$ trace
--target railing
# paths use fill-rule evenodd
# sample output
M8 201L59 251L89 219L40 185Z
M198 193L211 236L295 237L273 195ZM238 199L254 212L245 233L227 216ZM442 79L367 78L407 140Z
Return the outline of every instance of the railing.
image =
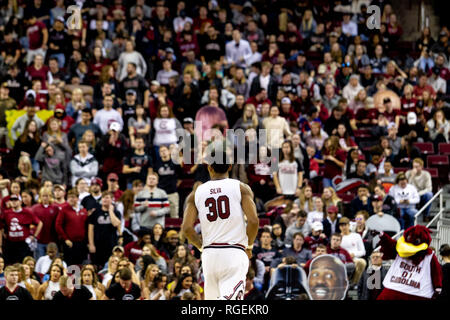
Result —
M440 189L420 210L415 214L415 218L414 225L418 225L418 218L424 211L427 207L431 205L434 200L438 197L439 197L439 211L433 218L426 226L428 228L436 221L438 220L444 210L443 205L443 189ZM402 230L396 234L391 238L396 239L401 236L404 232L404 230ZM380 249L382 247L378 246L374 251L376 251Z

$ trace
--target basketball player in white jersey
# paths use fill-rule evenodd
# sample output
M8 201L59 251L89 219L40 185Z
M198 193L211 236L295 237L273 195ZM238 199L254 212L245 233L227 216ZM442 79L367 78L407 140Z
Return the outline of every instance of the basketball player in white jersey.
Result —
M231 164L219 164L214 163L207 165L211 180L201 185L188 196L182 227L184 233L188 240L202 252L202 264L205 283L205 300L243 300L245 289L246 276L249 266L249 259L252 255L253 244L256 238L259 224L256 208L253 198L253 193L249 186L239 181L228 177L228 173L231 169ZM193 229L197 218L200 220L201 230L201 236Z

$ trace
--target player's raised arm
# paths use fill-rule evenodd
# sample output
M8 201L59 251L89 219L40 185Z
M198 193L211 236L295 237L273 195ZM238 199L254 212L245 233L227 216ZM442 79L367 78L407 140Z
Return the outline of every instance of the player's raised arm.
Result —
M256 206L253 199L254 199L252 190L248 185L241 182L240 184L242 209L247 219L247 229L246 229L248 240L248 245L249 247L247 251L250 259L253 245L257 236L258 229L259 225L259 219L257 215Z
M189 241L200 250L202 249L202 239L200 235L195 232L194 226L198 216L198 212L195 203L195 199L194 195L195 191L192 191L189 195L186 201L187 201L186 209L185 210L181 230Z

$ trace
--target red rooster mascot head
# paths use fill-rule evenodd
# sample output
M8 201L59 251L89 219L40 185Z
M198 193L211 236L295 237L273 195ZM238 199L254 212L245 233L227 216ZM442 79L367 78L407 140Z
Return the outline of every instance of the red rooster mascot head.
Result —
M426 255L431 253L431 249L429 247L431 243L431 239L430 230L424 226L417 225L407 229L404 233L402 237L398 240L396 246L396 250L400 257L409 259L415 264L419 264Z

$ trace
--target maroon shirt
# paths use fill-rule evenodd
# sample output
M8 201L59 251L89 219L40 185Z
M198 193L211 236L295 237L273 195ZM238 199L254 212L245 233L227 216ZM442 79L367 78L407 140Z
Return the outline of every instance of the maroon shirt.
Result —
M86 223L88 216L86 209L82 208L77 212L74 208L67 204L68 205L63 206L56 219L55 225L58 236L64 240L69 240L73 242L80 242L85 240L87 234L86 231Z
M43 222L43 226L39 235L38 238L39 243L46 244L57 241L57 236L55 228L55 221L59 211L57 206L51 205L45 206L41 204L35 204L31 209L34 215L35 215Z
M36 21L36 23L28 28L27 31L27 35L29 42L29 49L31 50L35 50L41 47L42 46L43 38L43 34L42 30L46 29L46 25L42 22L40 21Z
M342 248L336 249L335 250L328 246L327 249L327 253L339 258L344 263L353 263L353 260L348 251Z
M325 178L332 179L336 176L342 174L342 168L337 165L334 161L329 160L325 160L324 175ZM338 160L345 163L346 159L346 153L343 149L338 149L335 154L334 157ZM329 155L329 154L326 150L323 155Z
M138 243L136 242L138 241L134 241L129 243L124 247L124 255L134 264L136 264L136 262L142 254L142 249Z
M328 241L328 239L326 238L322 238L319 236L316 237L312 236L307 236L305 239L305 243L307 244L309 249L314 253L319 244L322 244L327 245Z
M47 66L43 65L39 70L35 68L33 64L26 68L26 70L28 79L31 81L34 80L39 80L41 81L42 89L43 90L47 89L46 84L47 79L48 81L48 75L49 69ZM41 96L36 96L36 101L38 101L43 104L42 98Z
M25 240L30 234L30 225L38 225L40 221L38 217L32 213L29 209L23 208L20 212L16 212L11 209L5 211L2 219L2 223L4 226L5 232L8 240L12 242L20 242Z

